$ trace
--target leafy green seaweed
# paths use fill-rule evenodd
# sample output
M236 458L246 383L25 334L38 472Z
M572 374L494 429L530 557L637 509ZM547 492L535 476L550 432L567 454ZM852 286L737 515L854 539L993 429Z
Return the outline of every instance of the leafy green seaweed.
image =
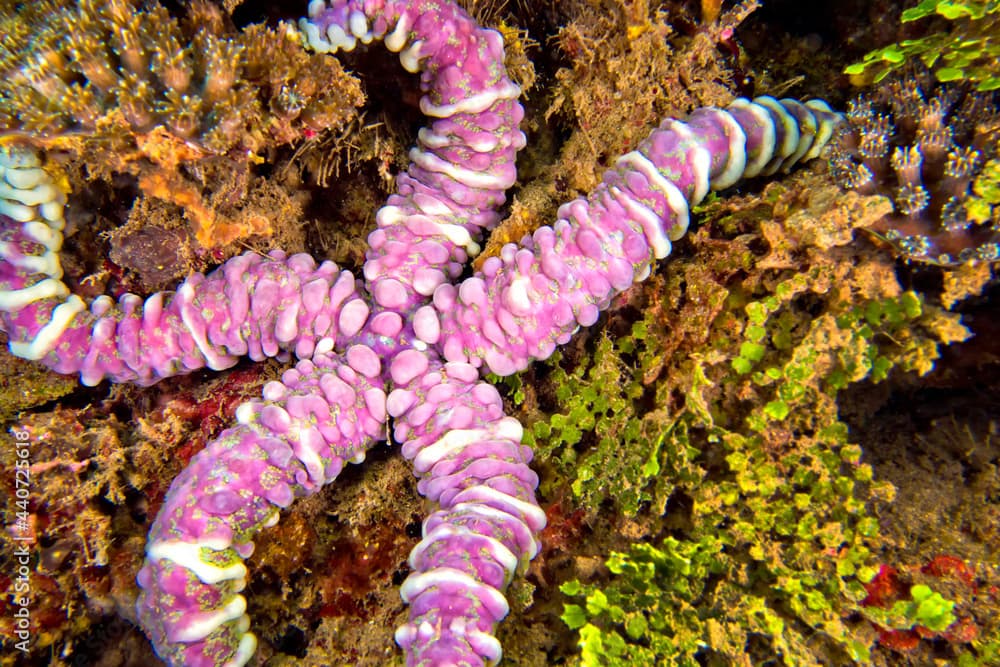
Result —
M903 12L901 19L905 24L932 16L939 16L952 23L950 30L937 32L915 39L902 41L870 52L859 62L846 67L845 73L858 77L863 81L878 83L895 71L916 59L932 70L939 82L966 81L973 83L978 91L1000 90L1000 73L996 65L1000 52L1000 2L993 0L983 2L971 0L923 0L920 4Z

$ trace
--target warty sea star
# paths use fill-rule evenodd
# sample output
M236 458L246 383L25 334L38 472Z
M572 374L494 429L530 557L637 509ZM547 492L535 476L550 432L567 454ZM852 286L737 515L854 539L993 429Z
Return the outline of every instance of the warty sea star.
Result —
M518 89L504 71L502 36L479 27L450 1L314 0L300 26L309 46L331 52L379 39L398 54L405 69L421 73L421 111L434 122L420 131L409 169L397 178L397 190L377 215L378 228L370 236L363 284L329 261L317 265L309 255L240 255L209 275L192 274L174 293L95 299L89 307L65 287L59 262L64 198L32 151L6 150L0 167L3 225L0 253L0 307L12 352L93 384L105 380L145 384L200 368L228 369L244 354L256 361L293 352L301 361L236 411L236 423L200 452L174 482L148 537L137 608L140 622L161 657L173 666L243 665L256 650L243 595L253 535L278 521L280 510L334 480L347 462L361 462L371 445L387 438L387 424L419 477L419 492L441 506L423 524L423 538L410 554L411 573L401 588L411 618L395 635L413 665L482 665L502 657L493 629L509 610L503 592L515 573L537 554L545 516L535 500L536 478L518 421L505 416L500 395L480 373L510 374L550 355L580 328L592 325L614 296L646 277L688 228L688 206L744 177L773 173L819 155L839 117L824 103L764 98L735 100L727 109L699 109L683 121L667 120L636 149L620 158L593 194L561 206L556 221L489 258L473 276L458 281L482 231L497 224L505 190L515 184L515 153L524 145Z

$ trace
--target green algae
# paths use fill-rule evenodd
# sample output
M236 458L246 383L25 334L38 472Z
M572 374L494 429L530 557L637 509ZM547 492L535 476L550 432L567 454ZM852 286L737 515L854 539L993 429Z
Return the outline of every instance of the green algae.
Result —
M15 418L19 412L40 406L68 395L79 387L76 378L59 375L31 362L10 357L0 373L0 421L7 422Z
M857 248L847 232L882 213L861 200L842 198L830 209L823 188L807 190L808 174L748 200L750 216L730 213L733 202L712 204L705 212L728 227L760 224L770 249L747 269L747 250L756 244L749 234L729 243L710 240L710 228L695 233L694 244L715 249L672 264L670 274L632 297L641 318L628 325L617 320L633 310L622 306L587 344L550 360L534 400L514 381L514 399L531 404L526 429L543 465L555 468L554 480L542 485L544 495L567 479L576 504L597 521L609 511L639 521L644 538L634 543L619 539L604 560L607 574L595 581L565 580L563 621L578 633L579 665L700 664L701 659L737 664L752 645L759 658L778 655L787 664L866 662L875 644L870 625L860 621L867 584L877 571L880 530L874 507L892 500L893 486L877 481L838 411L838 394L856 383L880 383L898 375L930 373L943 348L970 336L959 317L900 287L884 259ZM697 302L689 324L677 315ZM662 343L671 339L674 352L665 358ZM796 219L795 225L779 224L782 216Z

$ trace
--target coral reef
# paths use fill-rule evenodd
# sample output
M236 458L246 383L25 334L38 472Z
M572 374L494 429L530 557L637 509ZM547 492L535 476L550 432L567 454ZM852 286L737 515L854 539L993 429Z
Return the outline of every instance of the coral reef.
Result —
M916 77L893 80L872 94L853 99L846 114L847 122L840 129L829 158L832 175L842 187L868 194L879 193L893 200L894 212L872 226L871 230L890 244L906 259L944 265L1000 261L1000 217L992 207L1000 124L994 101L990 95L967 93L953 86L930 86Z
M73 142L65 135L84 135L83 143L119 149L160 128L171 137L160 137L162 151L174 150L174 143L189 143L207 153L222 155L235 148L255 152L343 124L360 100L356 87L350 88L337 61L310 57L299 50L291 36L259 24L237 32L219 8L205 0L192 1L181 22L156 2L141 5L133 0L113 0L109 2L47 2L24 6L5 2L0 17L8 39L0 65L5 74L0 90L0 116L5 132L43 138L54 145ZM99 168L122 171L109 153ZM152 145L144 156L155 158Z
M7 529L27 524L29 531L9 534L23 539L13 545L37 555L32 580L35 651L51 650L66 640L66 634L84 631L89 624L86 616L78 617L73 612L82 603L78 591L92 611L100 613L116 612L115 598L122 584L129 586L127 579L113 580L98 574L116 559L118 565L127 568L136 566L127 562L127 554L110 544L106 537L111 528L112 516L92 498L102 497L109 503L126 504L129 493L127 481L115 473L126 459L120 436L125 427L113 416L107 418L94 409L83 413L67 410L59 410L51 414L32 415L19 420L15 437L31 444L29 479L44 480L44 485L33 489L33 500ZM5 448L0 468L3 474L5 494L15 497L17 458L14 448ZM5 636L13 637L13 614L4 613L2 623Z
M765 187L755 183L694 208L702 224L674 246L670 262L611 301L609 312L549 359L507 379L492 378L533 446L546 520L541 553L504 592L513 614L498 630L506 665L614 664L620 653L654 645L663 654L703 661L850 664L854 654L879 667L907 663L992 664L1000 652L997 591L996 424L989 425L999 351L990 263L926 269L897 264L866 242L864 230L891 213L889 199L839 193L822 164ZM763 91L846 100L842 67L871 45L920 35L921 21L898 33L899 2L835 3L836 35L794 32L811 7L771 1L730 36L711 30L734 17L729 3L601 1L555 2L465 2L466 7L503 34L511 77L525 89L527 150L522 154L508 215L473 266L555 217L558 202L592 188L611 161L660 120L708 102L723 104L755 79ZM136 583L149 523L162 507L169 482L230 424L233 411L288 367L273 361L164 380L149 389L118 385L73 390L73 382L6 356L4 406L11 432L44 439L33 462L35 554L55 569L32 572L40 640L25 654L10 649L14 598L0 600L4 646L0 665L157 665L147 638L134 626ZM163 170L143 156L119 178L88 180L105 161L96 150L47 151L45 169L72 186L62 256L65 283L84 297L168 288L189 272L245 250L244 239L205 252L182 205L233 221L249 196L276 236L246 239L260 252L283 246L359 271L373 217L406 157L419 118L416 83L381 66L378 49L358 46L344 61L370 82L368 114L335 131L300 132L296 145L219 159L198 161L198 173L174 165L191 190L152 180L167 200L147 196L133 173ZM282 511L281 524L258 535L248 574L248 612L259 640L258 659L271 665L401 665L391 631L408 620L397 590L411 570L405 559L425 513L410 466L389 447L375 446L363 466L347 466L333 486ZM943 631L902 628L920 615L910 590L926 584L938 609L952 602L957 626ZM965 201L970 219L995 216L997 180L986 160ZM8 530L0 534L0 590L14 591L14 495L0 494ZM587 101L610 91L613 123L587 113ZM565 28L584 36L591 50L563 50L557 36ZM260 20L260 4L245 4L238 23ZM168 136L158 156L190 150ZM567 616L586 638L559 620L567 604L584 608ZM13 480L16 461L6 457L0 473ZM887 581L882 607L868 590ZM966 434L967 409L984 420ZM830 524L842 520L843 552ZM177 237L176 253L156 242ZM35 510L51 502L54 521ZM819 423L836 425L833 433L816 433ZM899 603L900 616L878 617ZM963 567L930 568L957 559ZM560 110L545 116L559 95Z
M733 215L721 201L703 211L708 221L693 237L693 255L677 259L655 290L638 292L610 312L606 333L567 351L550 369L535 369L530 391L521 387L526 432L534 435L540 458L557 469L550 479L570 476L572 494L593 518L591 526L629 519L615 530L651 537L625 551L611 541L612 557L597 569L578 558L561 589L573 598L563 612L565 623L579 631L582 664L689 663L701 659L737 664L749 649L755 657L779 654L793 661L867 662L876 645L870 627L851 620L861 610L865 584L877 570L878 523L873 510L893 496L891 486L877 482L837 412L837 395L857 382L881 382L902 370L930 373L942 347L969 336L954 316L901 289L888 258L854 244L852 230L868 226L887 212L881 198L846 196L806 175L767 187L754 209ZM757 220L734 241L713 241L712 226Z
M68 150L86 165L86 178L109 178L116 173L134 176L144 196L180 206L201 249L223 246L248 236L273 234L271 213L248 202L249 185L227 186L228 179L271 157L274 148L336 129L351 119L362 98L357 81L346 75L337 60L305 55L286 26L253 25L237 32L228 16L207 0L192 1L180 21L159 3L115 0L107 2L0 3L0 28L6 36L0 59L0 125L9 144L12 138L28 139L33 145ZM184 274L191 266L178 261Z
M398 191L377 214L379 228L370 235L363 293L350 274L304 255L241 255L209 275L193 274L172 294L95 299L90 309L60 281L64 197L32 151L11 150L0 155L0 175L6 181L1 303L11 351L94 385L104 379L145 385L204 367L226 369L244 354L256 361L295 354L301 361L236 410L237 423L197 453L169 490L150 531L135 609L159 656L176 665L246 664L256 649L242 592L255 533L278 522L279 511L336 478L347 462L360 463L393 416L395 437L420 478L418 490L441 506L423 524L423 538L410 555L412 571L400 591L412 614L395 636L411 664L482 664L498 661L502 652L493 630L510 609L503 593L516 571L537 554L545 516L535 501L536 476L518 422L505 417L497 390L478 380L481 365L505 376L547 357L606 309L614 296L650 275L652 261L666 257L688 228L690 205L745 178L776 172L820 155L840 117L820 101L737 98L724 109L697 109L683 121L668 119L633 151L619 158L591 195L562 205L556 223L505 247L471 277L454 286L463 262L478 251L479 230L495 226L504 191L515 182L514 155L525 143L518 87L505 75L500 34L481 29L455 6L414 2L375 6L314 2L300 25L308 45L323 53L382 38L408 71L424 72L421 110L436 122L419 134L409 169L397 179Z

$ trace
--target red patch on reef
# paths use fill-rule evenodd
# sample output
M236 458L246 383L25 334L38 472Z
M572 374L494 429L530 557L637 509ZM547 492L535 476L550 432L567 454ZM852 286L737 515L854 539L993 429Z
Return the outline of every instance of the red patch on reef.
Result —
M974 641L979 635L979 628L972 618L962 617L952 624L942 636L950 642L957 643L965 643Z
M236 408L242 403L259 395L259 379L262 371L258 364L246 369L233 370L205 395L199 396L188 393L172 397L166 407L178 417L198 424L198 431L194 436L176 449L176 457L186 466L192 457L203 449L211 438L215 437L227 426L233 422Z
M903 598L905 590L899 579L897 568L886 565L881 565L878 573L871 581L864 585L868 596L861 602L862 606L889 607L894 602Z
M61 626L67 618L67 611L65 607L65 594L60 590L58 581L50 576L36 572L31 576L32 593L40 598L44 597L46 603L32 615L39 630L47 630Z
M937 577L953 577L959 579L975 591L974 576L964 561L956 557L947 555L940 555L935 557L929 562L921 568L921 572Z
M353 536L342 538L334 542L332 552L328 560L329 573L319 582L323 604L319 610L319 615L324 618L346 616L362 620L367 619L369 615L366 611L366 599L379 583L390 585L390 579L397 566L405 556L407 544L405 540L401 542L399 532L387 525L366 527Z
M547 524L541 535L542 544L549 550L566 550L567 545L575 543L581 531L586 514L585 510L580 509L567 513L564 500L560 499L552 503L545 509Z
M878 643L882 646L900 652L907 652L916 649L919 644L921 639L917 632L913 630L890 630L880 629L878 637Z
M231 371L222 381L222 385L216 387L205 397L198 399L191 395L178 396L169 407L180 417L203 423L202 430L206 429L204 422L212 418L219 422L225 418L231 420L236 407L247 399L246 384L254 384L254 394L256 394L256 382L260 375L260 369L255 366L250 368Z
M861 604L866 607L891 608L895 602L910 599L910 586L922 575L930 576L960 592L962 588L967 588L969 596L976 596L978 589L973 571L962 559L949 555L937 555L922 566L908 567L903 571L888 565L881 565L878 574L864 586L867 594ZM981 633L973 614L968 610L962 611L960 600L954 611L956 619L946 630L939 632L919 625L909 629L889 629L872 622L872 626L878 631L878 644L893 651L906 652L916 650L922 639L941 640L957 644L967 643L975 640Z

